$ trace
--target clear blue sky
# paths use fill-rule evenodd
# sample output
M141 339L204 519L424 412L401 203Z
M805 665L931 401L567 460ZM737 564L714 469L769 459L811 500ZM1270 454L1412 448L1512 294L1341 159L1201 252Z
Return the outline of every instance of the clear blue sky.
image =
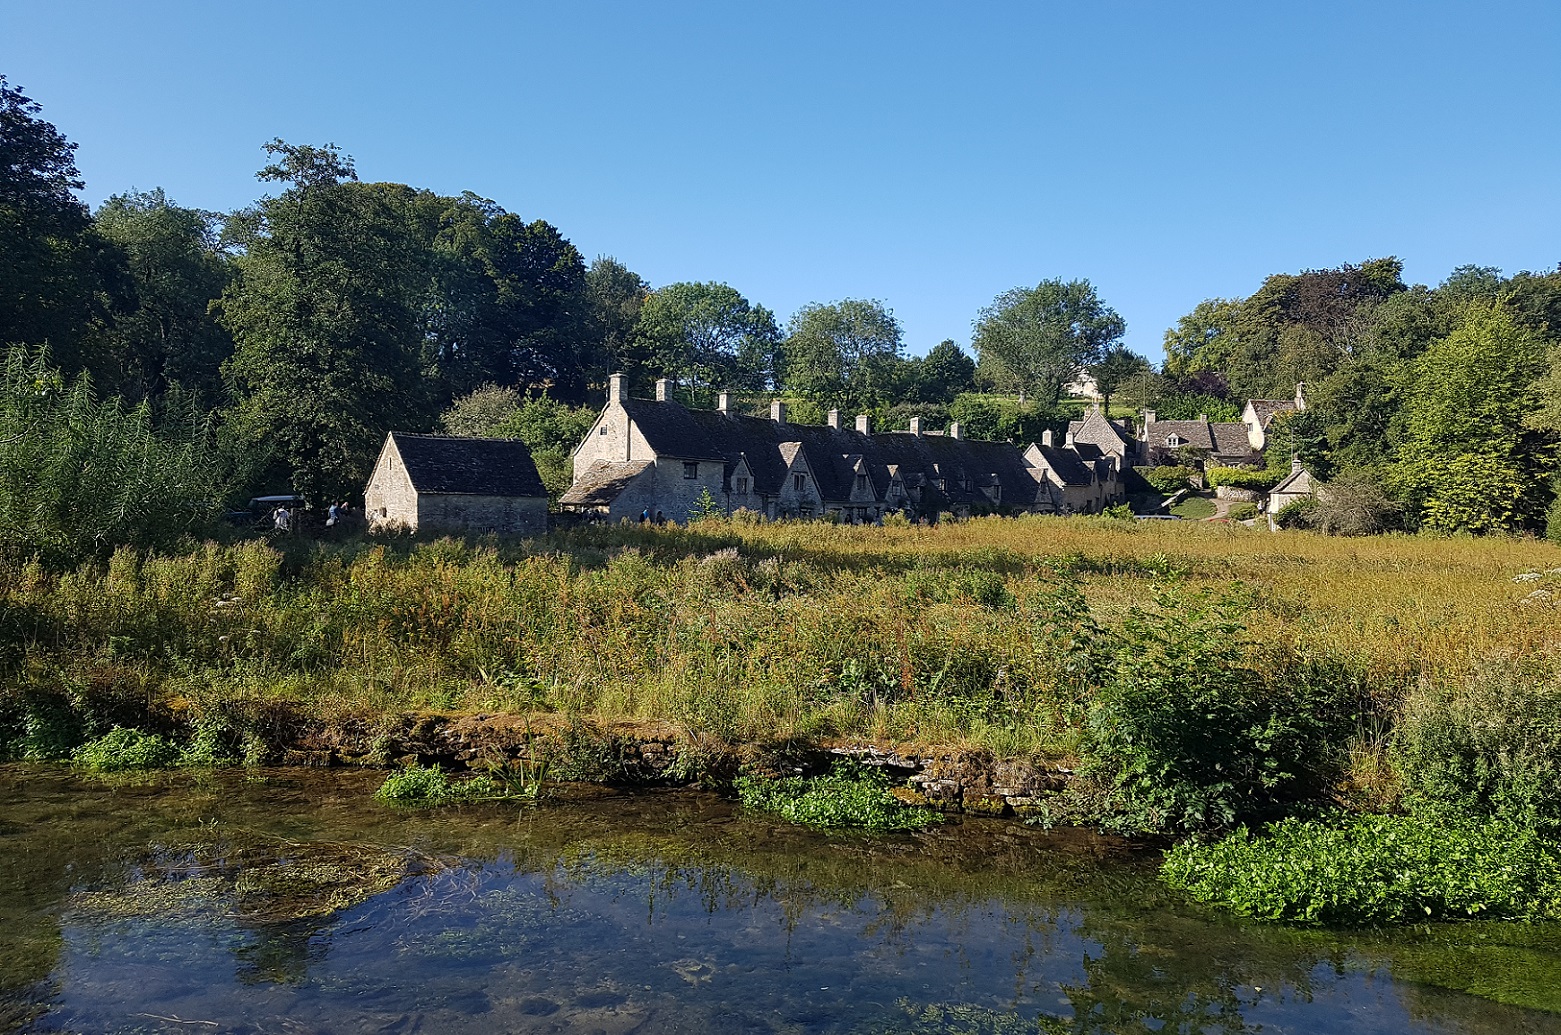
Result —
M79 149L89 203L130 188L162 187L181 204L227 211L258 198L262 142L335 143L355 157L360 175L454 193L469 189L560 228L587 258L611 253L653 283L720 279L785 318L805 303L858 296L883 299L901 319L912 354L948 337L967 345L975 312L1001 291L1050 277L1087 278L1127 320L1129 345L1158 361L1163 330L1205 297L1249 294L1265 275L1398 254L1411 281L1435 284L1460 263L1547 270L1561 261L1561 3L1404 2L984 3L696 3L96 2L0 0L0 72L29 93Z

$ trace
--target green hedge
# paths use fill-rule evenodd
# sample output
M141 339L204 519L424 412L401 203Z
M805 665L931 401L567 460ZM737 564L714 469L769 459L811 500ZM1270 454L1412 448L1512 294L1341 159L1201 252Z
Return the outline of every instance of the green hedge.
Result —
M1206 469L1207 484L1211 487L1218 487L1222 486L1259 492L1268 492L1284 477L1284 473L1267 470L1257 470L1220 466L1211 466Z

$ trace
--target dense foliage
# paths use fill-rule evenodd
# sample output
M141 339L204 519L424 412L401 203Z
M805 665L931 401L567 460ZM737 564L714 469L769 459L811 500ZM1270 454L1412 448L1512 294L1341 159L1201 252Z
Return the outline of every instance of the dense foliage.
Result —
M857 828L882 831L919 829L937 823L941 817L926 810L908 806L889 794L889 781L881 773L842 762L828 774L812 777L767 778L756 776L739 777L736 782L738 797L745 806L775 813L792 822L822 828Z
M1508 823L1437 822L1416 817L1369 815L1314 820L1286 819L1254 833L1243 827L1217 843L1187 841L1169 852L1161 872L1169 884L1187 891L1197 900L1219 904L1254 919L1306 925L1364 925L1454 919L1561 919L1561 846L1525 827Z

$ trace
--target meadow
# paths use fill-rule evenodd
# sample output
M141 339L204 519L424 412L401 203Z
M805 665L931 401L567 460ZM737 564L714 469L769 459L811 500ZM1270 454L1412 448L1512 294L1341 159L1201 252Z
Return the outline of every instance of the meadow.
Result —
M1226 751L1256 760L1223 803L1145 805L1142 825L1192 829L1244 814L1267 798L1327 795L1363 808L1387 808L1420 785L1403 781L1407 758L1429 773L1449 751L1490 752L1548 722L1561 695L1561 547L1520 539L1336 538L1227 525L1072 518L989 518L933 526L865 527L714 520L683 528L583 526L534 540L258 540L196 544L167 555L120 550L106 563L53 571L35 561L4 561L0 583L0 752L11 757L54 758L119 724L187 738L204 729L263 731L278 713L363 722L406 711L555 713L591 720L660 720L727 743L839 739L966 747L1085 766L1115 743L1128 757L1096 771L1099 783L1122 793L1217 777L1132 755L1156 747L1204 756L1227 782ZM1215 725L1251 731L1243 744L1204 742ZM1555 761L1545 740L1537 765Z

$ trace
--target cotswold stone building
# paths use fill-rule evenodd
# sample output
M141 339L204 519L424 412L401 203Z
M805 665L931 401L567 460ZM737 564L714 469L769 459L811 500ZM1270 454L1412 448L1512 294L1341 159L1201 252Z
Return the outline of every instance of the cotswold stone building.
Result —
M726 514L746 509L770 519L834 517L847 522L876 522L893 512L913 518L990 513L1092 513L1123 499L1121 457L1096 450L1087 458L1070 446L1035 445L1025 451L1009 443L968 440L957 423L938 433L914 417L909 432L874 432L865 414L848 426L834 410L825 426L789 422L785 403L774 402L769 420L738 413L724 392L716 410L691 410L672 400L668 380L658 381L655 401L629 398L621 374L610 378L607 404L574 454L574 483L559 501L563 508L613 519L648 517L680 522L707 504Z
M393 432L388 435L365 491L365 514L371 529L390 529L541 534L547 530L548 497L526 445L518 440L419 435Z

